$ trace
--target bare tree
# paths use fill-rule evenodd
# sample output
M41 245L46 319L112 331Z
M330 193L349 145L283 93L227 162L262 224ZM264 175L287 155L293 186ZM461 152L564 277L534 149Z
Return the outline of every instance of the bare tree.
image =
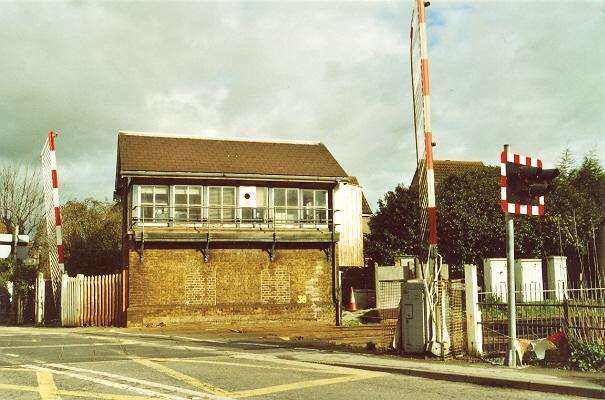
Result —
M43 194L42 187L40 183L40 173L38 169L16 164L4 164L0 166L0 221L10 232L18 225L21 233L30 235L36 231L43 219Z

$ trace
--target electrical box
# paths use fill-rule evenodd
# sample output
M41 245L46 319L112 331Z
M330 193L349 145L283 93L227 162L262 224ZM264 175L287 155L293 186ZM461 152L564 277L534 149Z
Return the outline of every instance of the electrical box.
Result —
M516 298L517 301L526 302L536 302L544 300L543 291L542 264L542 259L517 259L515 262L515 289L517 293Z
M491 292L494 297L503 302L507 302L507 258L487 258L483 260L483 270L484 290L487 292Z
M402 295L401 300L401 315L402 349L404 353L424 353L426 349L426 304L424 290L424 283L420 281L409 281L402 283L401 288Z
M566 256L546 256L547 264L547 278L549 298L553 300L561 301L565 299L567 295L567 273Z

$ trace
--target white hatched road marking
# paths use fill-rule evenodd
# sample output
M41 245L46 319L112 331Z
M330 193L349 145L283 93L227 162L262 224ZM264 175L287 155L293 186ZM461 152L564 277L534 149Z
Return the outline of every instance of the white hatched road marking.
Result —
M146 389L131 386L107 380L74 373L66 371L62 371L33 365L23 365L23 367L39 371L48 372L48 373L65 375L70 377L100 384L105 386L132 391L154 398L163 398L173 400L188 400L185 398L156 392Z
M48 366L77 372L93 374L127 382L140 384L161 389L168 390L198 397L218 400L220 399L224 400L229 398L183 388L178 387L141 379L127 377L102 371L98 371L61 364L50 363L45 365Z

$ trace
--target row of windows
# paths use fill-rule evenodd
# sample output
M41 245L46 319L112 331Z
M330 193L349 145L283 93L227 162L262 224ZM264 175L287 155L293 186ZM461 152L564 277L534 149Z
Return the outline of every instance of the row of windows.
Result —
M208 221L234 221L238 219L242 222L265 222L269 220L286 223L304 222L323 223L327 222L327 191L310 189L247 187L177 185L173 186L155 185L142 185L134 188L138 193L133 196L140 207L136 215L144 221L153 222L162 222L171 218L175 221L185 222Z

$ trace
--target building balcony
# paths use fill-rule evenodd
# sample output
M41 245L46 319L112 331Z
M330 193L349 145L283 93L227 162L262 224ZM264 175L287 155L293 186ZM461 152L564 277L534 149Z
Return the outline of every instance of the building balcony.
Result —
M339 235L334 229L333 217L334 209L305 207L301 208L269 207L173 207L157 206L138 206L133 208L131 222L128 233L134 241L155 242L268 242L291 242L296 243L325 242L329 243L338 241Z

